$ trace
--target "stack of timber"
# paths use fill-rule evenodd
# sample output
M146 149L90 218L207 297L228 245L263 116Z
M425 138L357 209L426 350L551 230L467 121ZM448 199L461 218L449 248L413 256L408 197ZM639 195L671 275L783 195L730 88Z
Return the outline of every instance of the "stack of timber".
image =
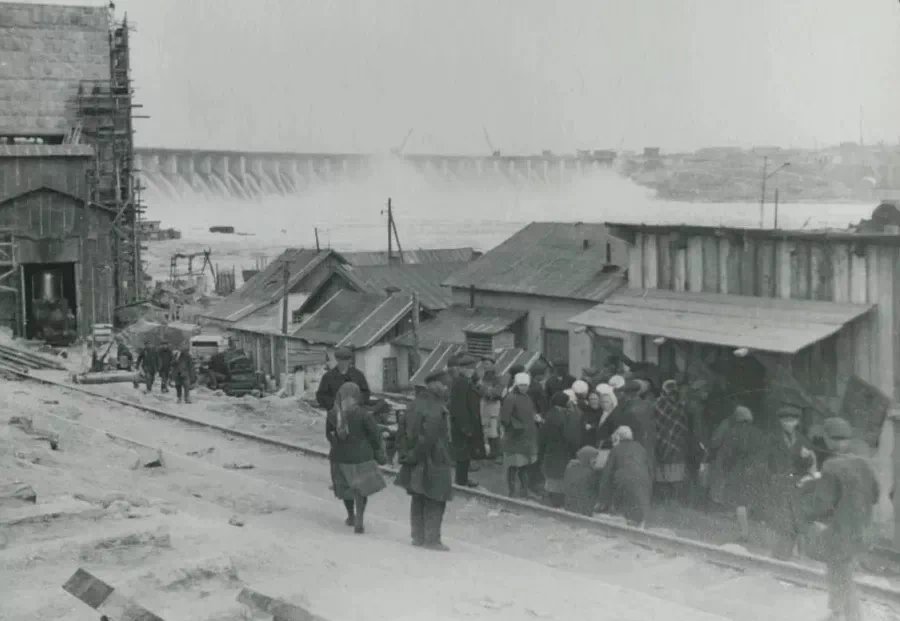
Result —
M4 375L26 374L31 370L66 370L64 366L59 362L50 358L4 344L0 346L0 373L4 373Z

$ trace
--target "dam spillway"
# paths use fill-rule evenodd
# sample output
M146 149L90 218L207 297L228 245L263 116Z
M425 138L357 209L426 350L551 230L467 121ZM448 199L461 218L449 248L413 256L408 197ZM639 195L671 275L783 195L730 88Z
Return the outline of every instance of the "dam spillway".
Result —
M291 196L330 185L358 182L373 178L387 170L401 168L427 183L442 186L512 187L526 189L563 185L611 167L616 157L608 152L573 155L496 156L399 155L329 154L189 150L185 149L137 148L135 156L135 165L143 185L157 196L180 199L199 194L210 198L261 199L272 196Z

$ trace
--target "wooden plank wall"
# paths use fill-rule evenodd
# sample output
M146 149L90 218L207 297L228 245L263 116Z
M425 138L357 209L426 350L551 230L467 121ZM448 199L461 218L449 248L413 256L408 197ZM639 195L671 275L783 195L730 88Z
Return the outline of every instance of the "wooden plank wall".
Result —
M855 374L878 387L897 401L900 394L900 349L897 345L900 328L900 296L896 290L898 250L895 246L820 240L792 240L720 236L713 234L688 237L674 230L666 234L638 233L629 251L629 288L654 288L826 301L877 304L875 309L831 338L799 352L793 359L794 374L813 394L822 397L836 409L849 376ZM883 428L878 448L872 456L877 468L882 493L875 512L882 536L893 540L895 548L900 549L900 493L890 498L895 479L900 476L900 456L894 450L900 429L895 421L900 409L896 409ZM656 361L660 355L650 337L644 337L642 347L645 359Z
M86 170L91 166L89 157L0 157L0 227L14 229L18 235L35 240L78 238L80 246L80 262L76 266L79 329L82 334L90 333L90 323L112 323L111 310L114 293L111 270L113 253L111 245L112 215L95 208L86 208L84 202L88 194Z
M829 301L878 304L878 309L829 340L801 351L795 358L795 373L815 394L838 399L849 376L854 373L878 386L890 395L897 395L894 368L900 369L900 349L892 346L900 322L894 298L894 273L898 251L890 246L856 245L844 242L769 239L711 235L687 236L675 231L665 234L638 234L629 254L629 287L650 288ZM648 336L642 345L645 358L653 360L659 354Z

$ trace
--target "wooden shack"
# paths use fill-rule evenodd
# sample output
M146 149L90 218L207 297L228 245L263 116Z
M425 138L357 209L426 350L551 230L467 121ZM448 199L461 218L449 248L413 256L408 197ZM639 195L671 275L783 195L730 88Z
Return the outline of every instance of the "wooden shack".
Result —
M114 301L112 276L113 253L111 245L113 213L89 202L88 173L92 165L93 149L87 145L0 145L0 286L0 323L13 329L19 334L32 336L34 320L33 302L43 295L64 297L76 319L80 335L88 335L93 323L112 323Z
M826 232L609 224L610 233L629 243L628 289L615 293L593 309L573 318L572 322L596 332L621 338L626 355L635 360L659 362L661 367L682 367L690 362L684 357L715 358L716 351L758 363L764 383L795 386L798 392L836 414L849 379L855 375L896 400L900 386L897 333L900 314L896 284L900 235L885 233ZM890 496L900 464L894 453L893 411L883 425L877 447L871 453L882 483L882 497L876 514L886 534L893 537L895 510ZM770 398L757 402L763 413L770 412L775 405Z

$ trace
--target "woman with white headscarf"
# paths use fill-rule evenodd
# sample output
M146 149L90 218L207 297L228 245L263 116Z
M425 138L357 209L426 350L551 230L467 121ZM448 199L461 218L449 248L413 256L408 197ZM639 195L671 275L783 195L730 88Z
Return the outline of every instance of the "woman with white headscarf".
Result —
M527 496L529 487L528 467L537 462L538 438L536 420L537 413L533 401L528 393L531 382L529 373L521 372L515 375L512 389L503 401L500 414L500 422L504 430L503 441L504 464L507 469L507 481L510 497ZM517 481L521 486L517 494Z
M651 499L652 483L649 459L645 448L633 439L632 430L626 426L621 426L612 435L612 447L602 473L599 496L599 506L602 511L614 511L624 516L630 526L642 527L649 513Z

